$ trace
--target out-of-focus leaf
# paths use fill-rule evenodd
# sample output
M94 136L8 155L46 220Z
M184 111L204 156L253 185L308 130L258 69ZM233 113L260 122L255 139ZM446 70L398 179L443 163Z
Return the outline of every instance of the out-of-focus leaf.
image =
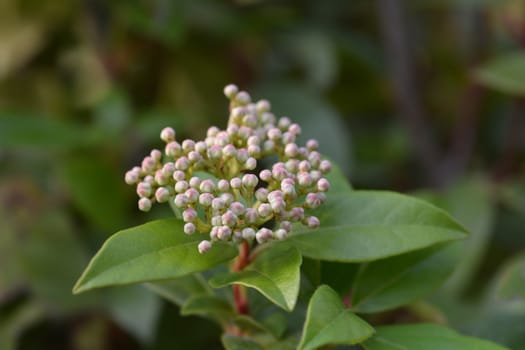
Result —
M515 258L505 266L500 275L496 290L496 297L503 299L509 299L520 298L525 302L525 254L521 254Z
M256 289L277 305L287 311L293 310L296 302L299 290L301 257L298 251L292 246L281 244L266 248L258 254L255 260L244 268L242 271L214 276L209 282L212 287L217 288L223 287L230 284L239 284Z
M373 191L354 191L347 194L337 195L330 195L327 202L322 209L315 212L322 225L316 229L306 229L300 228L286 240L298 248L302 254L310 258L330 261L351 262L371 261L429 247L436 244L461 239L466 236L466 231L445 212L438 208L423 201L403 195L391 192Z
M516 52L499 56L486 63L476 70L476 77L479 82L489 87L504 93L521 96L525 95L525 52Z
M225 243L215 243L214 247L207 254L199 254L197 247L202 238L197 235L186 235L183 231L183 222L178 219L168 219L155 221L118 232L108 239L92 260L74 287L74 293L79 293L95 288L161 280L173 279L208 269L230 260L237 255L237 248Z
M225 334L221 338L223 346L227 350L264 350L264 348L262 347L253 340L247 337L242 337Z
M362 342L374 333L374 329L368 324L350 311L346 309L339 296L334 290L324 285L319 287L312 297L309 304L305 324L304 322L303 334L298 349L303 350L317 349L326 344L354 344Z
M126 214L128 206L125 184L122 179L122 176L114 165L103 159L93 157L81 156L73 156L64 163L63 173L63 177L74 202L85 215L96 225L105 231L111 232L125 225L126 221Z
M225 300L216 296L203 295L191 298L181 307L181 315L185 316L194 315L209 317L215 319L224 324L235 317L235 312L233 309L232 305Z
M506 348L482 339L464 336L446 327L430 324L409 324L407 325L400 325L377 327L375 335L363 344L366 350L395 350L399 349L414 350L424 349L441 350L506 350Z
M19 306L9 315L0 322L0 348L3 350L13 350L17 349L17 341L25 329L44 317L45 313L45 308L37 302L33 301L29 301Z
M114 320L144 343L149 345L154 338L156 322L160 312L161 304L157 296L142 286L138 285L134 286L128 286L116 289L112 289L105 291L105 305L110 312Z
M363 266L355 281L352 294L352 311L366 313L378 312L390 309L406 304L431 292L444 282L453 270L456 264L455 259L451 259L451 252L449 247L433 247L413 252L390 258L375 261Z
M0 112L0 147L8 149L22 147L28 147L38 149L55 149L68 150L83 144L85 139L83 131L77 126L67 122L51 119L44 116L30 115L19 113Z
M320 151L328 156L336 162L341 168L344 174L348 174L352 168L351 163L352 153L351 146L351 140L348 129L344 124L339 114L325 101L316 92L291 84L271 84L260 87L254 97L262 96L272 102L272 111L277 115L287 115L295 122L301 124L302 132L300 141L304 142L308 139L313 138L318 140L320 145Z
M148 288L162 297L180 306L181 306L187 302L189 298L200 296L210 296L214 293L200 273L196 273L191 275L182 277L174 280L161 281L157 282L151 282L146 284L147 288Z
M11 17L3 21L0 31L0 80L1 80L12 74L25 65L40 49L44 43L43 33L43 29L37 21L28 21L18 20L13 15ZM7 9L1 8L5 11Z

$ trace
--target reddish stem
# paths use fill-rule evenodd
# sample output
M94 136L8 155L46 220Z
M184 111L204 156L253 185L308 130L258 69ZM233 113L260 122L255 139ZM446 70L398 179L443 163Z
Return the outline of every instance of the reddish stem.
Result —
M246 288L244 286L237 284L233 284L233 292L235 307L238 314L245 315L249 314L249 310L247 294ZM250 262L249 255L250 247L248 242L244 241L239 247L240 248L239 255L236 260L233 266L233 271L240 271L246 267Z

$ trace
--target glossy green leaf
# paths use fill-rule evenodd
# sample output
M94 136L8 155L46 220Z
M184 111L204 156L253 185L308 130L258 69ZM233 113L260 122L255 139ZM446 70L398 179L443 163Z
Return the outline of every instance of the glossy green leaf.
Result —
M496 289L496 296L502 299L510 299L519 298L525 301L525 254L521 254L506 265L503 269L499 278Z
M305 256L316 259L345 262L359 262L375 260L425 248L440 243L461 239L467 236L465 229L455 221L444 211L428 203L411 197L396 193L384 191L353 191L346 194L340 194L330 195L326 204L320 209L315 212L322 224L319 229L309 229L299 228L287 241L295 245Z
M181 315L186 316L192 315L207 316L219 320L227 320L235 317L235 312L233 309L232 305L225 300L216 296L203 295L205 296L197 296L188 300L181 308Z
M365 313L379 312L401 306L428 294L444 282L454 269L456 261L450 258L452 252L449 247L441 248L432 247L426 249L372 262L363 266L355 281L352 296L352 310L356 312Z
M209 282L211 286L216 288L223 287L230 284L239 284L256 289L274 303L288 311L293 310L296 302L299 290L301 257L300 253L292 246L283 244L269 246L259 253L254 261L247 266L242 271L219 275L212 278Z
M146 283L147 288L177 305L182 306L188 299L192 297L208 295L209 296L213 295L213 292L206 281L201 274L195 272L194 274L185 276L174 280L170 280Z
M178 278L196 272L205 270L230 260L237 255L237 249L229 244L218 243L206 254L199 254L197 246L203 237L198 234L189 236L183 233L183 222L178 219L168 219L155 221L118 232L108 239L92 260L74 287L74 293L80 293L94 288L143 282Z
M485 64L476 71L476 77L481 83L489 87L504 93L521 96L525 95L525 52L521 51L496 57Z
M226 334L221 337L223 346L227 350L265 350L258 343L251 339L246 337L242 337L231 335Z
M322 285L316 291L312 297L309 304L302 337L298 349L303 350L307 350L316 349L327 344L347 344L349 345L359 343L370 337L374 333L374 329L368 324L350 311L346 309L339 296L335 291L326 285Z
M423 349L442 350L504 350L507 348L485 340L472 337L464 336L448 328L432 324L410 324L408 325L397 325L380 327L376 328L376 334L362 345L368 350L419 350Z

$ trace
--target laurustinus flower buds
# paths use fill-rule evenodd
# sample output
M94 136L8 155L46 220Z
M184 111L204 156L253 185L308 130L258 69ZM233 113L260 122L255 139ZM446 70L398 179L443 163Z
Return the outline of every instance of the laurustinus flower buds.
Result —
M318 153L319 143L315 140L308 140L303 147L297 141L302 129L287 117L277 118L271 111L271 104L264 99L253 103L250 94L231 84L224 88L224 93L230 101L230 113L226 129L222 130L214 126L209 128L203 141L195 141L190 139L178 140L175 130L169 127L163 128L159 136L165 143L164 152L154 149L143 161L125 174L125 183L135 186L139 197L138 206L141 211L149 211L154 203L171 202L184 221L183 231L189 235L200 233L209 237L198 244L198 251L203 254L210 250L214 242L223 241L239 243L245 241L261 244L273 240L284 240L292 233L293 223L301 223L310 228L316 228L321 224L318 218L308 214L309 210L317 208L326 201L325 192L330 189L330 182L323 176L331 171L332 165ZM260 169L258 160L272 155L279 160L267 169Z

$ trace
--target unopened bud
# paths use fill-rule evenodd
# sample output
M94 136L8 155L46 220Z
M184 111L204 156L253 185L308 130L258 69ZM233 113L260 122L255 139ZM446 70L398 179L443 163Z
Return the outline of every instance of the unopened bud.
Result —
M199 243L198 248L199 253L203 254L209 251L210 250L212 245L211 242L207 241L208 240L204 240Z

